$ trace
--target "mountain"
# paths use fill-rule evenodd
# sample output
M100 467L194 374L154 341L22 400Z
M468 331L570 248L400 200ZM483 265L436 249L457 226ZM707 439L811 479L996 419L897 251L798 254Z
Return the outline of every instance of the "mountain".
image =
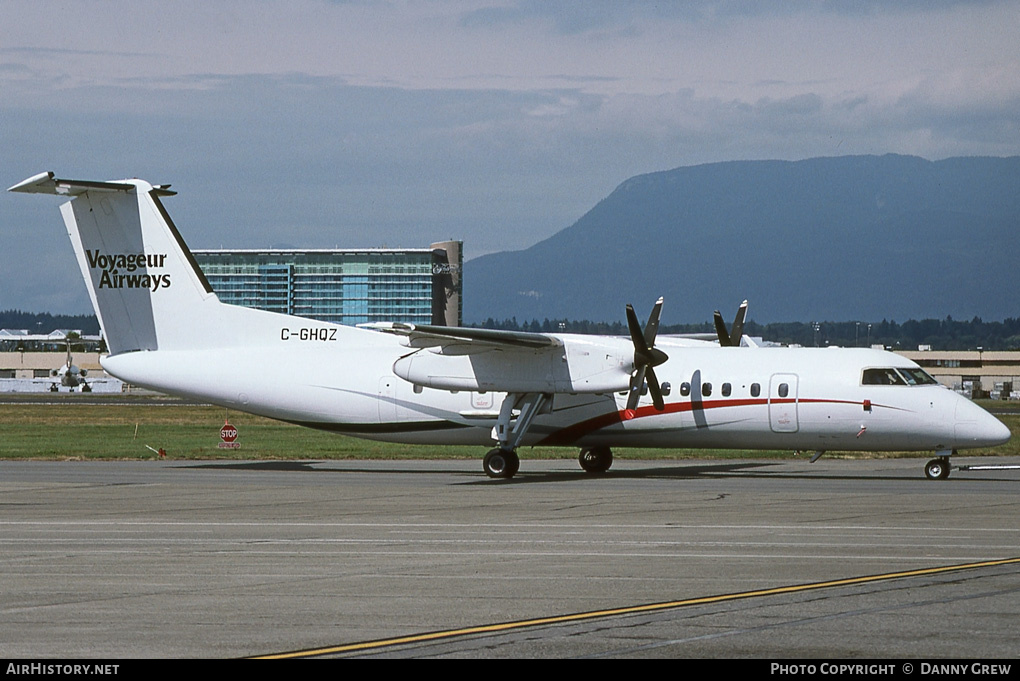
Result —
M743 298L751 300L750 317L758 321L867 320L982 316L991 320L1020 315L1020 158L954 158L933 162L907 155L819 158L800 161L750 161L707 164L642 175L627 180L571 226L525 250L490 254L464 264L464 319L470 323L490 318L623 320L625 303L634 303L641 317L660 295L665 297L664 324L709 320L713 309L724 310L729 318Z

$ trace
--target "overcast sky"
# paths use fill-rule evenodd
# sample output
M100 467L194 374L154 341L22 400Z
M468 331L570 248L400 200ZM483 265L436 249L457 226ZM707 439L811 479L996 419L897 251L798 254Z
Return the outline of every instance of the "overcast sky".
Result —
M421 247L439 239L464 239L466 256L524 248L570 225L623 181L636 174L724 160L900 153L936 159L960 155L1020 155L1020 3L1011 0L823 0L666 2L445 0L441 2L286 0L139 3L117 0L33 2L0 2L0 166L4 188L44 170L81 180L135 177L173 185L181 194L164 202L191 247ZM3 193L0 199L0 308L71 313L92 312L58 213L58 198Z

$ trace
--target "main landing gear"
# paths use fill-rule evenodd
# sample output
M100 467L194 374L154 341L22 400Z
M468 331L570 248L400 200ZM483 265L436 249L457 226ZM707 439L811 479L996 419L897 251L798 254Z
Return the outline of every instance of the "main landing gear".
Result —
M526 393L524 394L508 394L502 403L495 431L495 435L499 446L487 452L483 460L483 469L488 477L498 479L508 479L516 475L520 466L520 460L516 450L536 415L550 411L553 396L541 393ZM606 447L583 448L579 455L579 463L586 472L595 474L607 472L613 462L613 455L611 449Z
M493 448L483 458L483 467L486 475L492 478L511 478L519 471L520 461L516 451L499 448ZM611 449L607 447L583 448L578 457L579 464L584 471L591 474L597 474L606 473L613 463L613 455Z
M579 456L579 462L582 469L588 473L596 474L605 473L611 466L613 462L613 455L611 449L607 447L596 447L588 449L581 449Z
M494 433L500 446L489 451L483 459L483 469L488 477L511 479L519 470L520 462L516 450L523 439L535 416L540 413L551 411L552 395L543 393L510 393L503 400Z
M519 471L520 461L516 451L499 448L494 448L487 453L483 460L483 467L487 475L492 478L511 478Z

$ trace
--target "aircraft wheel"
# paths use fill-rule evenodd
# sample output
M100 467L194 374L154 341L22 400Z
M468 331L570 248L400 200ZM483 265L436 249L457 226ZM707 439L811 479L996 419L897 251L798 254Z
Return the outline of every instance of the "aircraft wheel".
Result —
M613 456L610 448L606 447L598 447L589 449L582 449L579 455L579 462L583 470L589 473L604 473L611 467L613 460Z
M948 478L950 473L950 467L948 459L944 458L937 458L929 461L925 466L925 474L928 479L936 479L943 480Z
M486 475L492 478L511 478L518 472L520 464L519 458L515 451L496 448L489 451L485 456L483 460L483 467Z
M518 473L520 466L520 460L517 452L512 450L508 452L508 464L506 476L508 478L512 478Z

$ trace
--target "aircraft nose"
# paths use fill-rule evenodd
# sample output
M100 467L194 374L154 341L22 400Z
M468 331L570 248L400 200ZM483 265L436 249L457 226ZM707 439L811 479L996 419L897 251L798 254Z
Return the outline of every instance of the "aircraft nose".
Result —
M988 425L988 437L992 445L998 445L1007 443L1011 437L1011 431L1006 425L990 414L988 414L990 423Z
M955 423L955 432L958 446L965 447L971 447L994 446L1004 444L1010 439L1011 435L1010 429L991 414L965 398L961 398L957 405Z

